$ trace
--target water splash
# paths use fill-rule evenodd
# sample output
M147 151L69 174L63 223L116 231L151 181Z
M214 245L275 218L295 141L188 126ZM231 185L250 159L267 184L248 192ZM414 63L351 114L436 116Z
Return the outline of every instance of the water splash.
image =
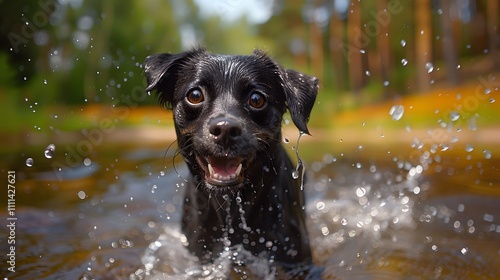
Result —
M245 216L245 212L243 208L242 198L241 197L239 193L235 199L237 205L239 209L238 209L240 216L241 222L240 227L246 231L251 233L251 229L247 224Z
M221 254L212 264L201 264L198 259L186 249L187 239L179 230L179 228L170 224L163 227L163 233L147 247L143 256L141 259L143 267L130 275L130 279L136 280L143 279L201 279L205 280L226 279L228 275L238 274L243 279L275 279L275 269L264 255L255 256L250 252L244 249L242 245L238 245L226 248Z

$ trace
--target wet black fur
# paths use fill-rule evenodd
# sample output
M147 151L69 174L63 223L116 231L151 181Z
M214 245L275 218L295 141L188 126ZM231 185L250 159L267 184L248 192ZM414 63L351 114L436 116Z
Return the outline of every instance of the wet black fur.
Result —
M288 109L295 124L301 132L308 133L307 122L316 97L318 86L317 79L293 70L283 68L261 51L256 51L248 56L237 56L210 54L201 48L177 54L159 54L148 56L144 65L149 91L156 90L161 103L173 110L179 148L193 176L189 181L185 195L182 229L189 242L188 249L198 256L202 262L211 262L219 256L224 247L241 244L255 255L263 255L286 267L311 263L311 253L305 224L304 197L299 180L292 178L291 173L295 168L281 144L281 127L283 113ZM244 158L245 181L233 186L215 186L206 182L204 171L197 162L196 157L214 156L239 156ZM209 121L215 118L229 118L243 131L233 143L219 144L209 137ZM193 88L201 89L205 96L203 102L194 106L186 101L186 94ZM263 108L255 109L248 105L249 96L256 91L264 95L267 103Z

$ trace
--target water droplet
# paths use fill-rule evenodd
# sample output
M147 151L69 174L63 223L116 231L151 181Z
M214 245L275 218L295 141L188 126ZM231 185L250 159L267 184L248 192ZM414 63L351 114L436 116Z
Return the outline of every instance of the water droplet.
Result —
M321 201L317 203L316 206L317 210L321 211L325 209L326 206L324 202Z
M47 84L47 80L45 78L43 82L46 86Z
M80 199L85 199L86 197L86 193L83 191L79 191L77 194Z
M487 95L491 93L491 89L490 88L486 88L484 91L484 95L485 94Z
M28 167L32 167L34 162L32 158L27 158L26 161L26 166Z
M357 197L361 197L365 195L366 193L366 189L362 187L360 187L356 189L356 193Z
M46 148L44 152L45 157L49 159L53 157L55 149L55 145L53 144L49 144Z
M326 236L329 234L329 230L328 227L324 226L321 228L321 230L323 235Z
M491 159L492 155L491 151L487 150L485 150L483 151L485 159Z
M288 138L283 138L283 142L285 143L289 143L290 142Z
M299 174L298 171L294 170L292 173L292 178L294 179L298 179L299 178Z
M388 85L389 87L390 82L386 80L386 81L383 82L383 86L387 87Z
M429 73L433 72L434 68L433 64L431 62L427 62L425 65L425 67L427 71L427 73Z
M371 72L367 70L365 72L366 77L367 76L371 76Z
M484 214L483 219L484 221L489 222L493 222L494 218L494 216L490 214Z
M85 166L89 166L91 164L91 160L89 158L85 158L83 163L84 163Z
M360 53L364 54L365 52L366 54L366 50L362 49L360 49Z
M452 111L449 116L451 121L453 121L453 122L458 120L460 118L460 114L458 112L454 111Z
M495 99L494 98L490 98L489 102L492 103L496 102L495 101Z
M346 225L348 224L348 220L345 218L344 217L341 221L341 224L345 226Z
M406 42L403 38L400 42L401 46L404 47L406 46Z
M468 152L472 152L474 150L474 146L471 144L466 144L465 151Z
M408 60L404 58L401 60L401 64L404 66L406 66L408 64Z
M467 247L463 247L461 250L461 253L464 255L466 255L468 251L468 248Z
M417 195L419 194L421 190L420 187L417 186L413 189L413 193Z
M389 113L392 117L393 120L397 121L401 119L404 113L404 106L400 105L396 105L392 106Z

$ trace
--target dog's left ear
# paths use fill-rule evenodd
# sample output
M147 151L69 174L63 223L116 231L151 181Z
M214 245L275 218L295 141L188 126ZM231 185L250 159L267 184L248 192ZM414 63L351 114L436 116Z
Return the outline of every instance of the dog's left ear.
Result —
M309 134L307 124L313 106L315 102L319 87L317 78L299 72L294 70L279 67L279 74L281 79L285 94L288 109L289 109L293 122L302 133Z
M156 90L161 104L166 106L167 108L171 108L172 104L173 96L178 77L179 67L189 61L193 57L206 51L203 49L198 49L176 54L170 54L166 53L150 55L146 59L144 63L145 74L148 86L147 86L146 91L151 91Z

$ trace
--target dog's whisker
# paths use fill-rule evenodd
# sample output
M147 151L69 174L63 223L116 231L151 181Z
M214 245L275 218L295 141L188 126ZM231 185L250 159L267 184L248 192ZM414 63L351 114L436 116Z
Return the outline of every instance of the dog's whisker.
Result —
M189 182L188 179L184 178L179 172L177 169L176 165L175 160L176 157L181 154L180 150L178 150L174 155L172 161L172 166L174 171L175 171L179 178L180 178L185 182Z
M175 160L178 155L181 155L182 151L189 148L191 146L189 145L186 146L182 148L177 147L176 150L173 155L171 161L172 167L174 171L184 182L188 182L188 180L181 175L176 166ZM169 151L173 146L174 144L179 142L179 140L178 139L169 144L164 154L163 160L163 164L165 167L165 161L167 157Z

